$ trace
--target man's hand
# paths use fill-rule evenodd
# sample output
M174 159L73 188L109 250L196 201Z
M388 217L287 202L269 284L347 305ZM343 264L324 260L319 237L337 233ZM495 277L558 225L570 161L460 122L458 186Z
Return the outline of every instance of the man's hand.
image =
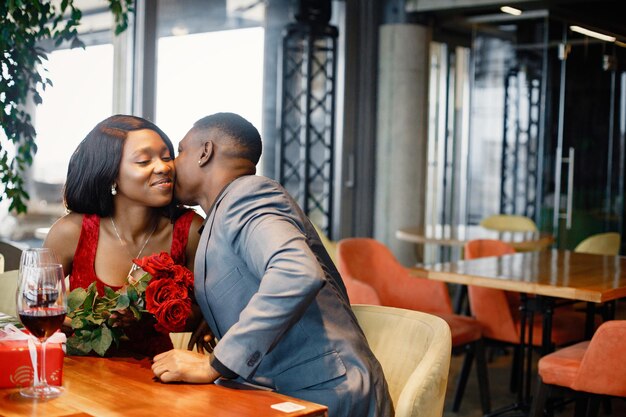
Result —
M170 382L181 381L193 383L210 383L221 376L210 364L212 356L184 350L174 349L156 356L155 355L152 369L155 375L163 382Z
M203 350L211 354L216 344L216 340L204 318L199 324L195 330L194 330L187 347L188 350L193 350L195 345L197 353L203 353Z

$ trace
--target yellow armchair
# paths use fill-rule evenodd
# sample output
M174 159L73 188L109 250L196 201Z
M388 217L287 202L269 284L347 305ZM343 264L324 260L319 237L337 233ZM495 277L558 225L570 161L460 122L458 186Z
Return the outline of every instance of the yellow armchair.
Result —
M444 320L436 316L416 311L390 307L369 305L353 305L352 308L374 354L381 364L390 392L394 404L396 417L442 417L451 355L451 336L449 327Z
M13 270L0 273L0 312L17 317L16 304L16 296L17 286L18 270Z
M487 229L503 232L534 232L538 231L537 227L533 220L525 216L517 215L498 214L487 217L480 222L480 226L481 226Z
M593 235L588 237L579 243L574 250L576 252L588 253L602 255L611 255L613 256L618 255L621 242L621 237L619 233L613 232L603 233Z

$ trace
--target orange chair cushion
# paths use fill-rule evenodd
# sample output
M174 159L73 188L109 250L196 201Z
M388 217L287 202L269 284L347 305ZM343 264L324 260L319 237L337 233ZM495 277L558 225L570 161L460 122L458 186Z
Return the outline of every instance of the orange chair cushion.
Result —
M351 304L359 304L382 305L380 299L375 290L372 286L357 280L343 277L344 282L348 295Z
M557 385L570 388L574 382L584 355L590 342L586 341L556 351L541 358L538 363L538 372L542 380L546 384Z
M447 322L451 330L452 342L453 347L461 346L479 340L482 336L482 326L474 319L469 317L452 314L435 314Z

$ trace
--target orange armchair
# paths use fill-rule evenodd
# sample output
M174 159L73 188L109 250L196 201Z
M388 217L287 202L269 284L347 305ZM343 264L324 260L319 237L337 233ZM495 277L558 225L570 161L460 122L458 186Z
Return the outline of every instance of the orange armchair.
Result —
M400 264L388 248L378 241L368 238L350 238L339 241L338 250L338 269L345 283L351 304L368 303L364 297L372 297L364 288L372 288L376 293L380 305L420 311L437 315L447 322L451 330L453 348L462 347L466 348L466 354L458 382L453 405L453 412L459 410L465 388L475 356L483 414L490 411L490 403L486 364L482 342L481 326L472 318L454 314L450 297L445 283L412 276L407 268Z
M539 380L531 410L531 416L537 417L543 415L543 411L551 386L558 386L568 388L572 390L591 394L626 397L626 346L624 342L626 338L626 320L615 320L602 323L590 341L582 342L562 349L542 357L538 363ZM598 396L592 396L593 403L589 408L592 413L596 412L599 405ZM576 415L581 415L577 409Z

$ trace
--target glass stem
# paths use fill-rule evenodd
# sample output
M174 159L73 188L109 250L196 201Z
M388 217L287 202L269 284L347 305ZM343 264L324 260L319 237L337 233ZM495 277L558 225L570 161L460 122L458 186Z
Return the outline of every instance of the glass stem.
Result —
M43 387L47 387L48 385L46 377L46 355L47 337L45 340L41 341L41 351L42 349L41 356L40 378L39 385L37 386Z

